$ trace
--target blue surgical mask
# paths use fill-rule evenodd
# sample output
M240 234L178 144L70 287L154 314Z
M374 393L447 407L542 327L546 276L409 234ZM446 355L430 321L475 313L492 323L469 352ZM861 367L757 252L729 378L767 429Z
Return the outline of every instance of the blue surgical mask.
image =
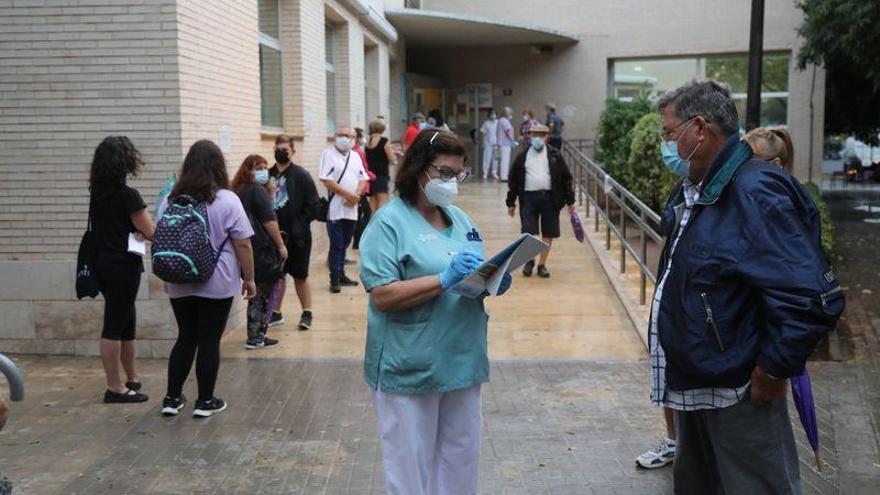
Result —
M428 201L432 204L439 207L445 208L450 206L458 194L458 182L455 180L443 180L439 178L430 178L424 187L424 192Z
M351 146L351 139L347 136L337 136L335 139L335 145L340 151L344 153L349 151Z
M540 151L544 148L545 143L544 139L536 137L532 137L531 140L531 145L536 151Z
M670 141L662 140L660 146L661 156L664 163L669 170L678 177L688 177L690 173L691 162L690 160L702 143L701 141L694 149L687 158L682 158L678 152L678 140ZM690 127L692 123L683 130L679 137L685 133Z
M670 171L677 176L682 177L687 177L689 174L690 166L690 162L681 158L678 152L678 145L677 141L661 141L660 149L663 162Z
M262 169L264 170L254 170L254 179L257 184L264 185L269 182L269 174L268 170Z

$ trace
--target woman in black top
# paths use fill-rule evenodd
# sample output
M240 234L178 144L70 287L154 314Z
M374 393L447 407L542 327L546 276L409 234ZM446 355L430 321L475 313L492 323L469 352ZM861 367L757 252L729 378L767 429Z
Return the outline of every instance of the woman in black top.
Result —
M287 261L288 253L273 206L274 189L270 181L267 160L260 155L252 154L245 158L232 181L231 189L239 195L244 209L251 221L256 237L259 226L255 222L260 223L277 248L281 261ZM270 296L279 280L263 281L258 278L256 288L256 296L248 301L247 318L247 340L244 348L251 350L275 346L279 341L266 336L270 318L269 314L271 310L268 306ZM255 259L255 265L260 266L260 260ZM255 250L254 256L261 254Z
M370 203L372 211L375 212L388 201L388 197L390 177L390 166L396 163L396 156L392 146L388 139L382 136L386 128L385 120L377 119L370 122L369 127L370 138L365 149L369 169L377 177L370 183Z
M149 398L140 391L141 385L135 362L136 352L135 342L136 324L135 301L144 269L142 257L128 252L129 235L134 234L139 240L152 239L155 225L138 191L126 184L127 177L137 175L143 165L140 154L128 138L123 136L111 136L104 139L96 149L90 171L90 219L96 248L95 269L100 289L105 301L103 328L101 338L100 350L108 388L104 397L104 403L120 403L143 402ZM128 380L124 384L120 377L120 362Z

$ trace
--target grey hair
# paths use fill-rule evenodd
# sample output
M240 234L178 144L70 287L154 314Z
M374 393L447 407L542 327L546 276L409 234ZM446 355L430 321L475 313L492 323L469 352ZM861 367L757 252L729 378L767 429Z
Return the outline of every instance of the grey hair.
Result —
M739 119L737 109L731 96L729 87L725 84L714 80L693 80L676 89L669 91L662 95L658 102L658 109L661 113L667 106L672 106L676 117L683 122L698 116L702 116L709 122L717 127L727 136L739 131Z
M506 116L512 116L513 114L513 110L511 107L507 106L506 105L503 109L504 112Z

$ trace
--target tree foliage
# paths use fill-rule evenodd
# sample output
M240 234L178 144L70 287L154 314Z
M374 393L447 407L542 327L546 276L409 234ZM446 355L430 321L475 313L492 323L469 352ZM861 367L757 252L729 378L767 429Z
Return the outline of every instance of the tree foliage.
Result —
M660 211L677 180L676 176L667 170L663 163L659 149L661 140L660 131L662 123L659 115L654 111L641 117L635 125L631 132L632 140L625 171L621 178L625 182L625 186L648 206L655 211Z
M876 0L801 0L798 4L805 14L804 22L797 32L804 38L804 44L798 55L798 65L802 70L810 63L824 66L827 71L825 133L839 133L852 134L863 141L873 144L880 144L877 135L880 129L880 46L880 3Z
M596 158L603 166L604 170L620 181L626 170L631 145L632 137L630 133L636 123L643 115L653 112L652 104L645 98L638 98L628 102L623 102L616 99L608 99L597 130L597 146Z

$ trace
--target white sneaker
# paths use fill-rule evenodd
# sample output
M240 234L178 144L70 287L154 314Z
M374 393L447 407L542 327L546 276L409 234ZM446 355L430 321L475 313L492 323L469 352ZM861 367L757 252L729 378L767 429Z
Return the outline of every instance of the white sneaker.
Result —
M676 447L676 441L664 437L656 449L647 451L636 459L636 464L642 468L651 469L661 468L674 462Z

